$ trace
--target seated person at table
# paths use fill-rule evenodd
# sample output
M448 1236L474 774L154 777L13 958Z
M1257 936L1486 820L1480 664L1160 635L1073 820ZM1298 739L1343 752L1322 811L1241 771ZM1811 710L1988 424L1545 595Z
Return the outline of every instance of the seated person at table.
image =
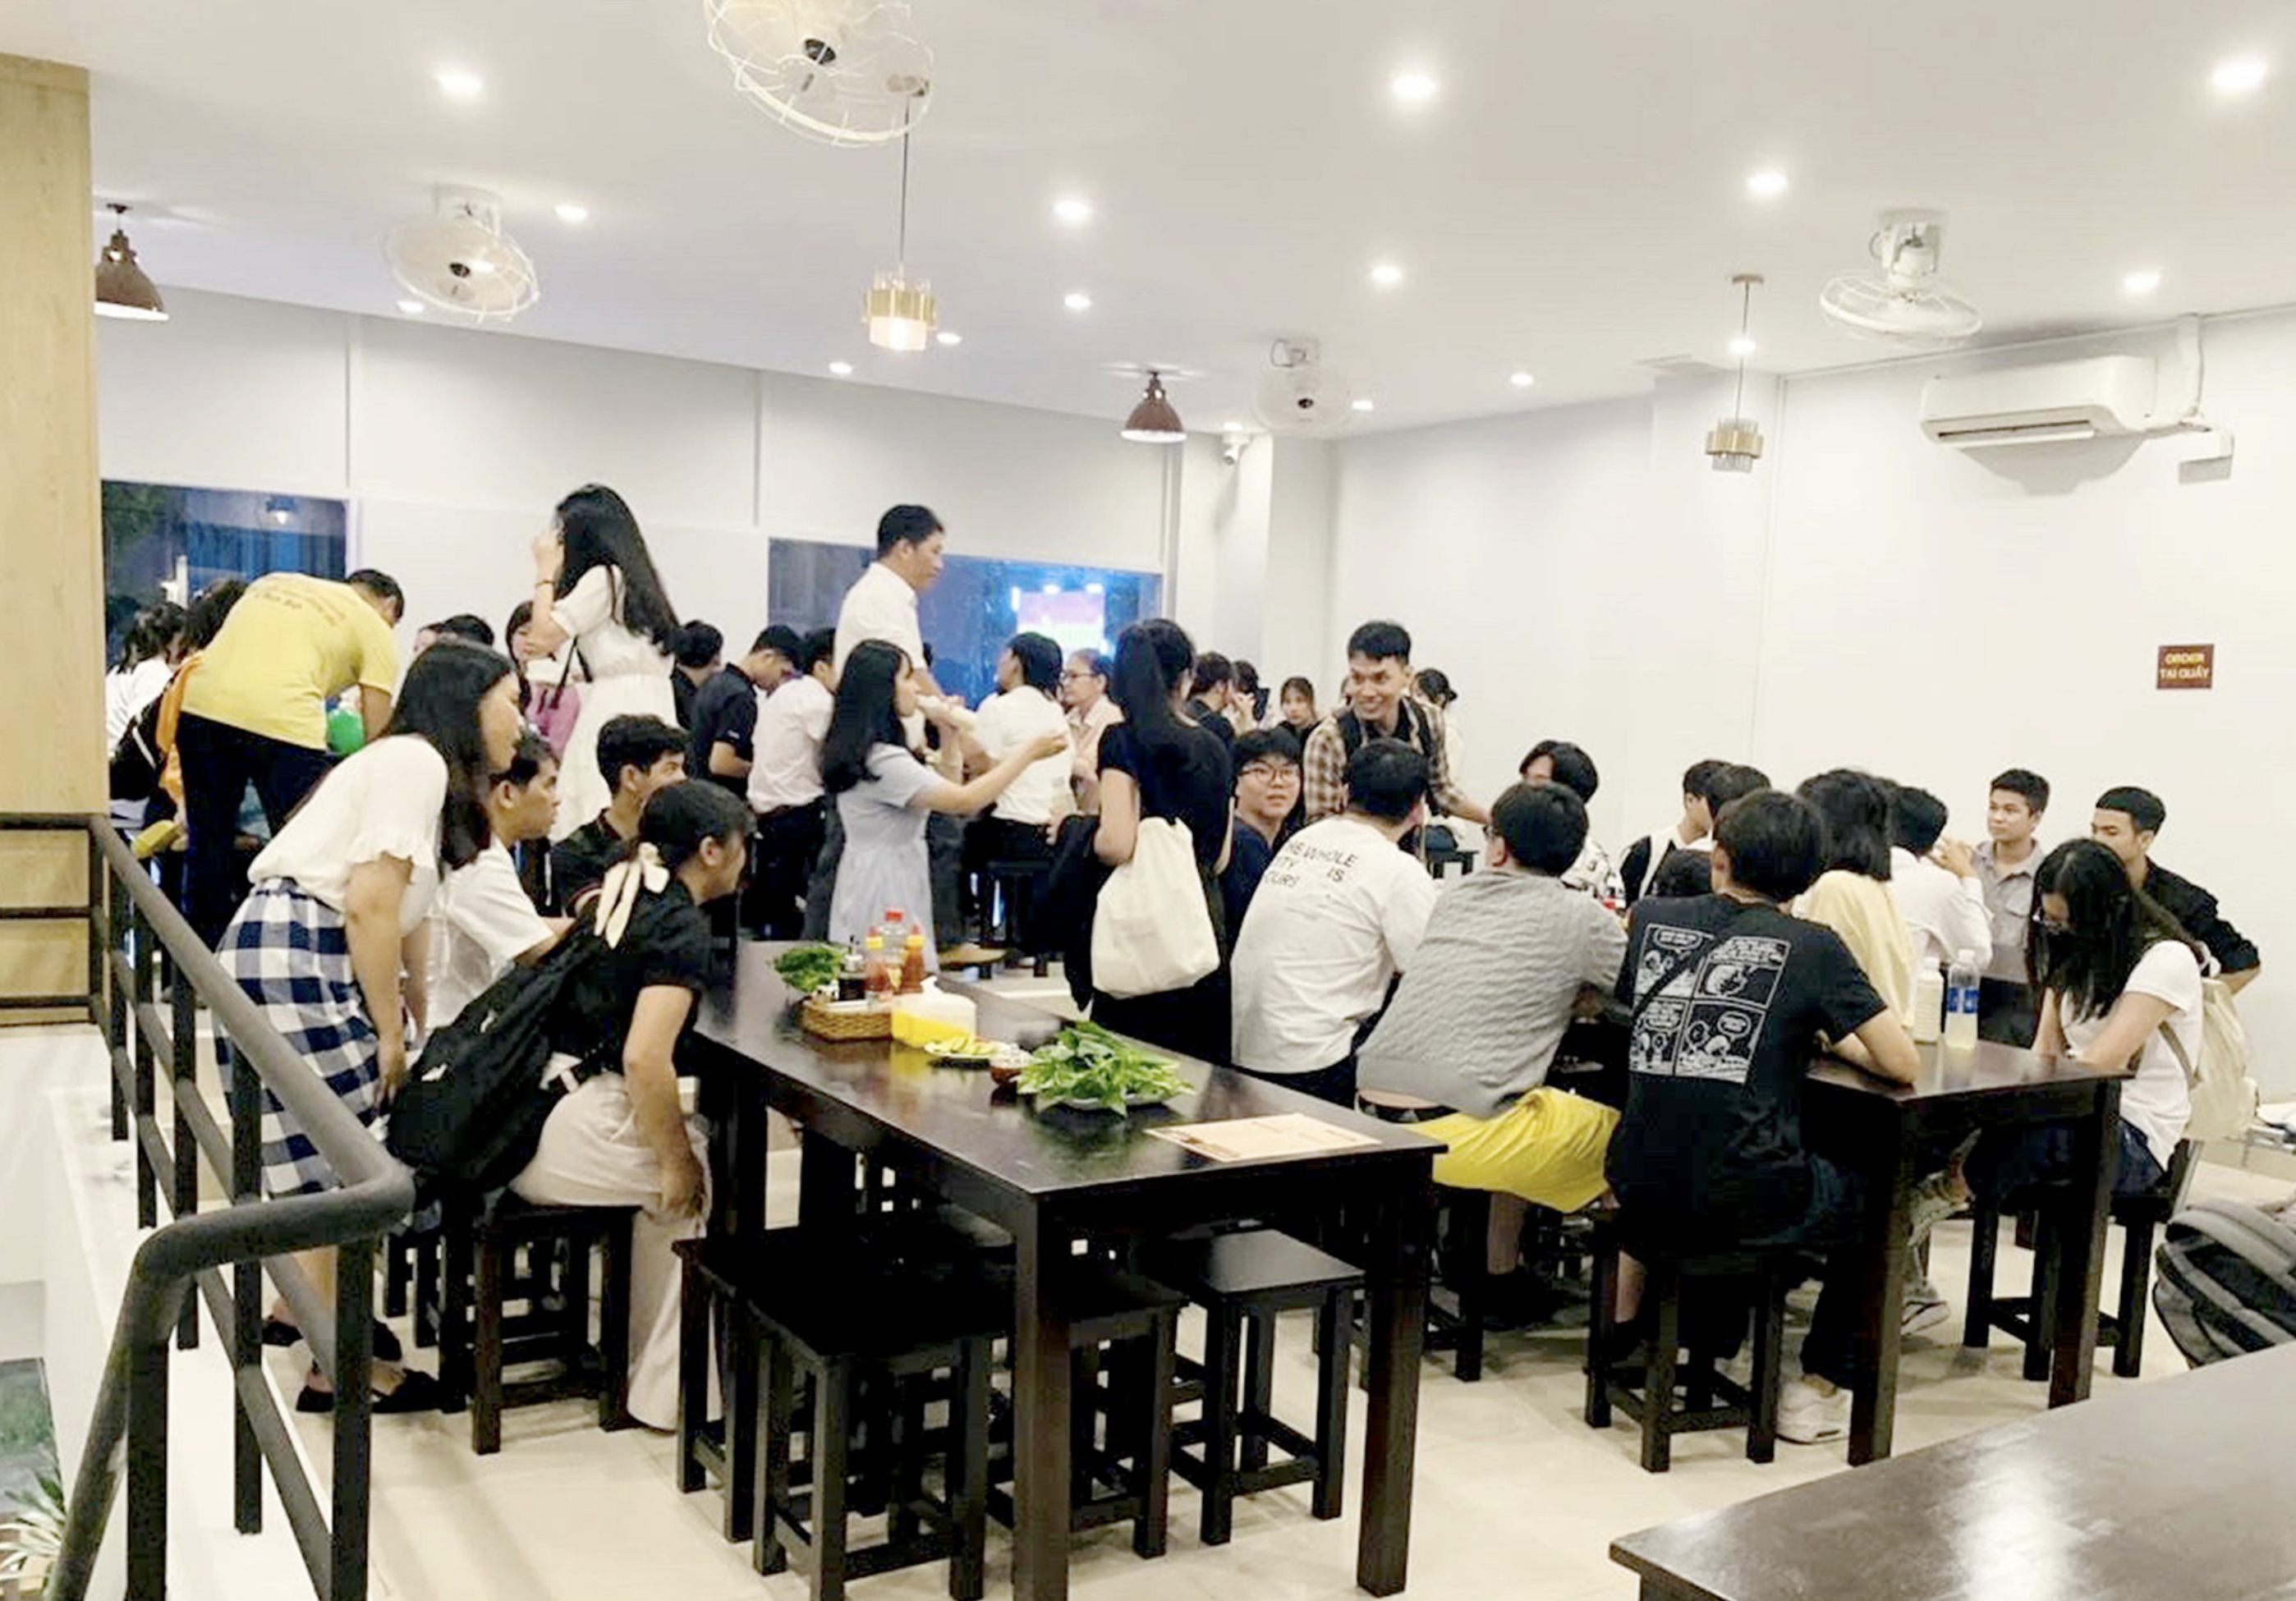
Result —
M542 919L519 879L511 848L524 842L546 838L555 813L558 759L544 737L529 729L521 733L511 765L487 788L483 799L491 841L471 863L445 874L430 915L433 938L426 1029L444 1028L515 962L534 963L554 947L567 925L564 920Z
M1415 958L1359 1055L1360 1089L1435 1103L1416 1114L1421 1131L1449 1147L1435 1162L1435 1181L1570 1213L1604 1193L1603 1161L1619 1115L1609 1107L1545 1084L1550 1066L1583 992L1615 990L1627 942L1617 917L1560 878L1580 856L1587 827L1583 803L1565 786L1518 784L1493 805L1487 869L1447 889L1436 903ZM1529 1295L1529 1278L1516 1278L1523 1208L1495 1204L1486 1263L1502 1303Z
M586 916L611 945L585 983L568 985L548 1025L552 1051L545 1079L571 1085L548 1114L535 1156L510 1187L531 1204L637 1207L631 1237L627 1409L640 1423L661 1430L676 1426L680 1295L676 1242L700 1236L707 1213L706 1145L701 1129L682 1115L673 1056L693 1019L694 1001L710 983L713 938L703 907L735 891L743 872L750 818L743 801L718 785L694 780L668 786L647 801L631 857L610 869Z
M1672 828L1658 830L1631 844L1619 863L1622 892L1628 905L1650 891L1658 869L1676 852L1693 852L1703 857L1710 850L1712 818L1707 811L1702 788L1709 775L1726 764L1712 758L1693 763L1682 776L1681 817Z
M1581 747L1570 742L1549 739L1538 742L1524 758L1518 771L1522 781L1534 784L1558 783L1574 793L1583 805L1590 803L1599 785L1599 774L1592 757ZM1622 899L1623 893L1617 872L1606 850L1589 832L1577 860L1561 875L1561 882L1599 901Z
M2137 1061L2135 1076L2121 1087L2116 1149L2109 1157L2113 1194L2126 1197L2158 1188L2190 1115L2189 1084L2177 1050L2197 1064L2202 1033L2202 956L2183 928L2142 891L2133 886L2112 851L2094 840L2066 841L2047 854L2035 875L2036 911L2028 952L2032 981L2043 996L2035 1050L2045 1057L2068 1056L2092 1065ZM2073 1131L2064 1125L2045 1125L1987 1133L1967 1159L1968 1186L1998 1205L2037 1185L2070 1180Z
M1929 791L1900 786L1890 794L1891 867L1890 890L1907 927L1916 968L1948 967L1962 951L1972 954L1980 973L1991 959L1991 924L1972 847L1962 842L1940 837L1948 814L1946 804Z
M2148 853L2165 820L2165 805L2157 796L2136 787L2120 787L2106 792L2098 798L2092 820L2092 837L2106 845L2123 864L2133 885L2183 927L2184 932L2207 951L2228 989L2236 994L2259 976L2262 960L2258 947L2222 916L2217 898L2204 888L2152 862Z
M601 882L607 867L622 854L626 843L636 837L640 818L652 795L684 778L687 735L680 728L649 715L623 715L609 719L600 730L596 743L597 764L611 799L597 816L576 829L551 850L547 910L555 916L571 913L578 897Z
M1644 894L1648 898L1661 899L1690 898L1710 894L1713 888L1711 859L1710 852L1681 850L1668 854L1655 873L1650 875Z
M1219 878L1228 929L1240 929L1253 896L1277 849L1291 837L1300 795L1300 743L1288 729L1248 731L1234 741L1234 814L1232 825L1233 842L1228 864Z
M1823 1050L1856 1041L1876 1074L1902 1082L1915 1079L1919 1060L1908 1035L1836 934L1781 910L1816 878L1823 859L1823 824L1805 801L1765 790L1731 804L1717 821L1712 895L1693 900L1642 900L1632 915L1619 995L1633 1014L1628 1102L1606 1167L1631 1236L1719 1248L1745 1244L1804 1245L1826 1254L1824 1286L1801 1354L1803 1376L1783 1388L1779 1434L1805 1444L1839 1436L1847 1427L1860 1256L1858 1176L1804 1148L1801 1131L1802 1081ZM1620 1311L1639 1295L1638 1276L1622 1272Z
M1236 943L1233 961L1233 1062L1240 1069L1351 1108L1356 1101L1356 1050L1365 1026L1379 1012L1395 974L1413 965L1439 892L1418 860L1398 848L1401 837L1423 822L1429 770L1424 756L1397 740L1374 739L1359 747L1347 761L1345 811L1300 830L1278 853L1264 876Z
M1910 1017L1914 943L1890 892L1891 864L1889 851L1890 788L1882 780L1856 770L1837 769L1805 780L1795 793L1816 810L1823 825L1821 872L1792 908L1794 916L1832 927L1841 937L1868 979L1903 1022Z

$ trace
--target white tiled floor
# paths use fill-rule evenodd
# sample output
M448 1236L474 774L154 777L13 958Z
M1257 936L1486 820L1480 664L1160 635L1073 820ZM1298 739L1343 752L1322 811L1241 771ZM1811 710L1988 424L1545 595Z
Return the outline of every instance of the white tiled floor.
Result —
M430 1417L377 1419L373 1548L383 1594L414 1601L622 1597L725 1601L803 1596L799 1577L755 1578L746 1552L718 1539L715 1491L683 1498L674 1490L668 1440L644 1433L598 1434L587 1406L570 1402L511 1412L501 1455L480 1459L467 1450L467 1419ZM1720 1434L1678 1440L1671 1474L1642 1474L1627 1425L1596 1434L1581 1423L1576 1334L1497 1336L1485 1381L1470 1386L1450 1378L1447 1361L1430 1361L1423 1391L1410 1596L1438 1598L1631 1597L1632 1580L1606 1559L1610 1540L1624 1532L1843 1470L1842 1447L1784 1447L1769 1467L1744 1461L1742 1434ZM1304 1486L1240 1502L1233 1542L1216 1548L1197 1542L1195 1492L1176 1484L1170 1554L1155 1563L1137 1561L1120 1529L1078 1540L1072 1564L1074 1594L1089 1601L1267 1601L1353 1596L1354 1515L1323 1524L1308 1516ZM2044 1388L2019 1378L2017 1353L2000 1339L1987 1357L1917 1337L1903 1360L1896 1442L1901 1451L2031 1415L2044 1407ZM2204 1164L2194 1194L2279 1199L2288 1193L2288 1178ZM1304 1325L1287 1324L1277 1402L1304 1415L1312 1384ZM857 1596L923 1601L946 1594L943 1569L928 1566L863 1582ZM1932 1274L1957 1303L1967 1265L1968 1226L1948 1223L1938 1233ZM2147 1378L2183 1371L2182 1360L2156 1324L2148 1337ZM992 1532L990 1594L1009 1593L1008 1547ZM2002 1285L2021 1287L2028 1258L2008 1248L2005 1229ZM324 1420L304 1420L316 1455L324 1460ZM2097 1394L2120 1386L2100 1358ZM277 1376L291 1394L294 1370L283 1353ZM1958 1320L1938 1334L1957 1339Z

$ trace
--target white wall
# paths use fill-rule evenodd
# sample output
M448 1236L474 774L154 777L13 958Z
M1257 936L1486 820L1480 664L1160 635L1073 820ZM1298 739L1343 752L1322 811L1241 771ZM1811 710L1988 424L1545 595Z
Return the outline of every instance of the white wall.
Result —
M1672 817L1679 768L1704 755L1751 759L1786 784L1831 764L1860 764L1933 789L1953 805L1955 831L1980 837L1986 780L2011 764L2041 771L2058 789L2046 831L2051 840L2085 830L2091 800L2109 784L2144 783L2169 805L2159 859L2211 887L2266 952L2267 974L2243 1000L2267 1091L2296 1090L2295 910L2269 840L2279 796L2296 785L2284 708L2296 699L2296 635L2284 620L2295 586L2296 315L2214 321L2207 330L2207 408L2240 442L2229 474L2182 474L2176 441L2110 442L1966 454L1929 444L1915 421L1921 383L1950 366L2066 359L2089 346L1943 359L1788 380L1751 406L1770 437L1769 454L1749 478L1709 471L1700 437L1725 406L1698 386L1665 386L1647 402L1577 407L1349 441L1337 448L1331 620L1313 675L1332 682L1346 631L1364 617L1394 615L1414 629L1419 663L1444 666L1461 690L1469 782L1493 793L1537 737L1576 738L1596 756L1606 780L1592 809L1598 834L1619 845ZM2216 642L2217 689L2162 693L2152 687L2156 646ZM2173 387L2172 341L2133 335L2102 347L2158 355Z
M355 502L355 561L392 572L406 590L410 625L463 609L500 621L531 586L530 543L558 497L587 480L613 484L637 511L672 598L684 615L706 617L739 641L765 623L767 540L786 536L866 545L883 507L906 499L934 506L960 552L1158 570L1163 566L1167 453L1123 442L1109 421L671 359L180 290L168 324L101 323L99 352L101 470L108 478L198 486L302 493ZM1202 574L1208 600L1219 578Z

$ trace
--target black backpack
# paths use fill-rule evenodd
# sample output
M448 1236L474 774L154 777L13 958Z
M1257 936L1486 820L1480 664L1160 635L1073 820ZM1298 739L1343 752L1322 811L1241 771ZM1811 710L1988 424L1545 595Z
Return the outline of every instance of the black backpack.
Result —
M113 800L149 802L160 788L160 781L166 764L166 753L160 748L157 731L162 697L156 697L128 723L110 758L108 794Z
M2157 1254L2152 1301L2167 1332L2194 1367L2296 1341L2296 1206L2271 1212L2232 1202L2202 1201L2185 1207L2170 1220Z
M563 1091L596 1069L589 1061L550 1086L542 1078L551 1053L549 1024L568 988L582 983L610 952L603 939L586 923L574 926L557 947L533 968L514 967L426 1041L407 1082L391 1105L386 1147L416 1174L419 1206L441 1199L477 1199L505 1188L533 1157L550 1112Z

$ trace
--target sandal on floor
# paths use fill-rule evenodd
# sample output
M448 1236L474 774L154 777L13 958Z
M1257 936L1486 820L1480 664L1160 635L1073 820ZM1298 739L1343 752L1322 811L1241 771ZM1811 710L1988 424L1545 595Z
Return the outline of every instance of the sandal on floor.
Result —
M445 1393L437 1379L419 1371L406 1370L397 1388L387 1394L377 1393L372 1397L371 1410L373 1415L407 1414L438 1409ZM335 1393L316 1389L307 1380L294 1403L298 1413L318 1415L328 1414L334 1410Z
M302 1335L298 1326L275 1317L266 1316L262 1327L262 1342L266 1347L291 1347L301 1340ZM397 1361L403 1359L404 1352L400 1340L388 1326L378 1319L374 1323L372 1351L375 1359L387 1361Z

